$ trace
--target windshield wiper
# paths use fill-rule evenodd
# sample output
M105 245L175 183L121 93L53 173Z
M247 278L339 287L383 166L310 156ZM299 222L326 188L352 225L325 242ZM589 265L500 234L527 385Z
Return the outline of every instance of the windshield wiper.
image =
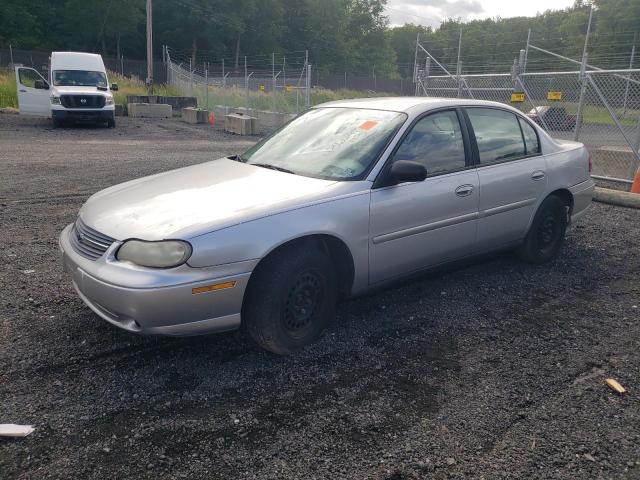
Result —
M278 171L291 174L295 174L294 172L285 168L269 164L257 163L253 163L249 165L252 165Z

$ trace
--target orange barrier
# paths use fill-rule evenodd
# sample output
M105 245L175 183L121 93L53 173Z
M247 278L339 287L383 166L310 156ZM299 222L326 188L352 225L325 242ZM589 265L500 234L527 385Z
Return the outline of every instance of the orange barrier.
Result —
M640 167L636 172L632 186L630 192L633 193L640 194Z
M210 114L209 112L208 121L209 125L213 126L215 123L215 116L213 112L211 112Z

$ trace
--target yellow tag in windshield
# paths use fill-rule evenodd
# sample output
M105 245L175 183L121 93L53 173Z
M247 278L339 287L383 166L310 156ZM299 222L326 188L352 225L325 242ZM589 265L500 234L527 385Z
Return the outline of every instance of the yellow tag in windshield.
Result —
M369 130L375 127L378 123L379 122L369 120L360 125L360 129L368 131Z

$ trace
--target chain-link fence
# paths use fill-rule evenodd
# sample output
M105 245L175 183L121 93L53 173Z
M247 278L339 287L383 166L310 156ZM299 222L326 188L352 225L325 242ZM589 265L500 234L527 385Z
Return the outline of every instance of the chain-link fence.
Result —
M468 98L494 101L512 105L524 112L556 138L579 141L586 145L592 156L594 177L630 184L640 163L640 69L616 70L590 70L583 73L579 71L519 73L517 64L511 73L493 74L457 75L443 72L441 67L428 61L415 72L416 94L426 96Z
M288 56L273 54L269 56L244 57L236 62L227 60L194 62L192 58L183 56L179 53L167 48L165 52L165 61L167 73L167 82L175 87L183 95L197 97L199 107L221 112L238 111L260 118L259 125L264 132L269 131L285 123L294 115L311 106L311 66L306 52Z

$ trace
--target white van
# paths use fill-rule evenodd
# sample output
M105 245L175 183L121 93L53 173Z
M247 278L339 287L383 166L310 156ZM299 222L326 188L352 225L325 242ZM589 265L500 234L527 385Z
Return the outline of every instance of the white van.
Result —
M42 116L51 118L55 128L66 122L80 122L105 123L111 128L115 126L115 106L112 91L117 91L118 87L115 83L109 87L106 70L101 55L78 52L52 52L50 60L49 80L44 79L36 69L16 66L16 78L20 114Z

